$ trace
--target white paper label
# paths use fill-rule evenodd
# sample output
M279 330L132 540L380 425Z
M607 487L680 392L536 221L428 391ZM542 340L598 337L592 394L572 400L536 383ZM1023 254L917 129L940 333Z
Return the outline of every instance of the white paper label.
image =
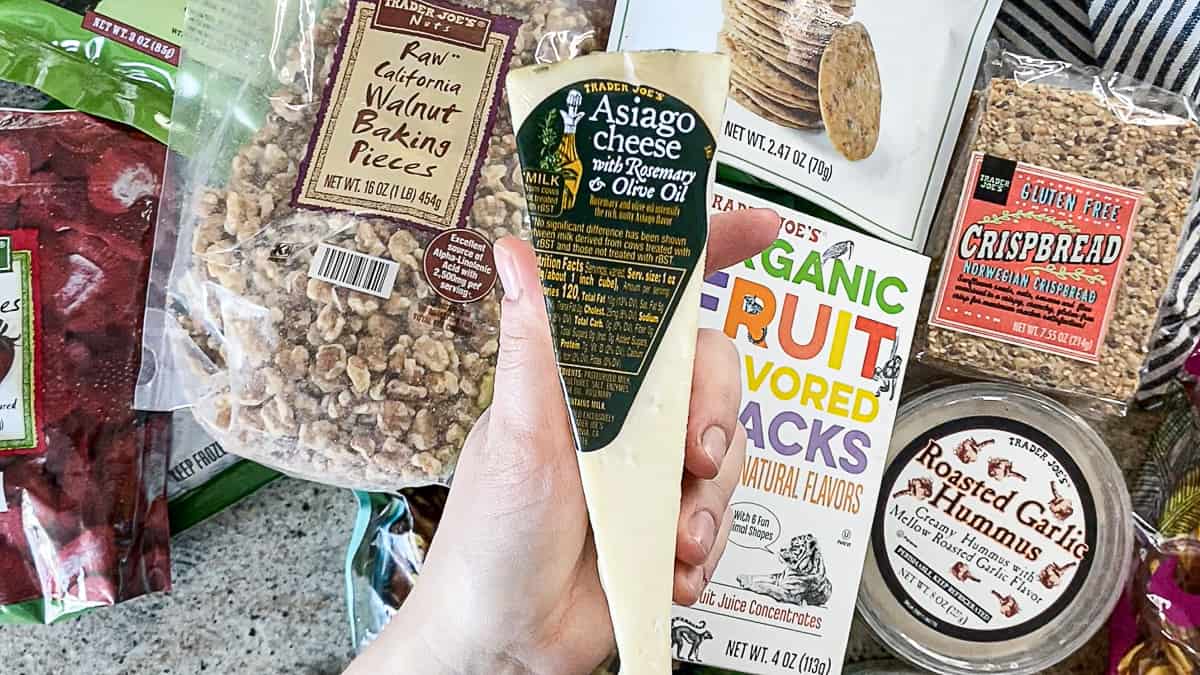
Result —
M385 299L389 298L394 288L399 269L398 263L388 260L321 243L313 257L309 272L310 277L356 291L370 294Z
M932 629L955 638L982 642L1014 639L1038 629L1061 613L1074 599L1090 568L1096 541L1095 503L1075 462L1055 440L1028 425L1004 418L972 417L940 425L908 444L890 465L883 482L884 496L876 522L875 552L884 581L902 606Z

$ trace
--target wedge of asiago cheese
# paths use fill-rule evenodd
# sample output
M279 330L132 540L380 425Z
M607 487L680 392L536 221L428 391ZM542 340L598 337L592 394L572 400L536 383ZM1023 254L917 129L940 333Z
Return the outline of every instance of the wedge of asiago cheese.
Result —
M558 64L514 70L507 81L532 226L563 383L575 429L580 470L598 554L600 575L609 603L623 675L664 675L670 672L669 632L677 520L700 296L708 232L706 211L716 145L728 88L729 62L723 55L678 52L600 53Z

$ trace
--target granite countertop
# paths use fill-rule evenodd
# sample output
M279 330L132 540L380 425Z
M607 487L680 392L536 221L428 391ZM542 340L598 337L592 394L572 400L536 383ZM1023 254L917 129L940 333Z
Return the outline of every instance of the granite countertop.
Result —
M174 592L135 599L56 626L0 626L0 662L4 675L122 675L215 673L219 675L261 674L330 675L342 672L352 656L344 594L343 562L357 507L350 491L286 479L277 481L224 512L173 539Z

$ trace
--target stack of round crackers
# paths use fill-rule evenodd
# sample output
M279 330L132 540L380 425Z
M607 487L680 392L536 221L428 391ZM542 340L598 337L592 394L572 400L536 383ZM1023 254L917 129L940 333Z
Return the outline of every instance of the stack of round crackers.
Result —
M873 45L863 24L851 21L856 0L724 0L725 24L719 39L723 50L730 55L733 65L731 96L746 109L775 124L796 129L826 129L837 151L852 160L866 159L873 152L878 139L881 102L881 86Z

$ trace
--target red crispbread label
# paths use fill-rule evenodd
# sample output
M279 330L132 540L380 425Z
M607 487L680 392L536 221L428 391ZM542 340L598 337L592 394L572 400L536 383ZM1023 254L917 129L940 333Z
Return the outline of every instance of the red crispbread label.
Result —
M1142 198L1141 192L1005 159L974 153L946 253L930 323L935 326L989 338L1091 363L1097 363Z

